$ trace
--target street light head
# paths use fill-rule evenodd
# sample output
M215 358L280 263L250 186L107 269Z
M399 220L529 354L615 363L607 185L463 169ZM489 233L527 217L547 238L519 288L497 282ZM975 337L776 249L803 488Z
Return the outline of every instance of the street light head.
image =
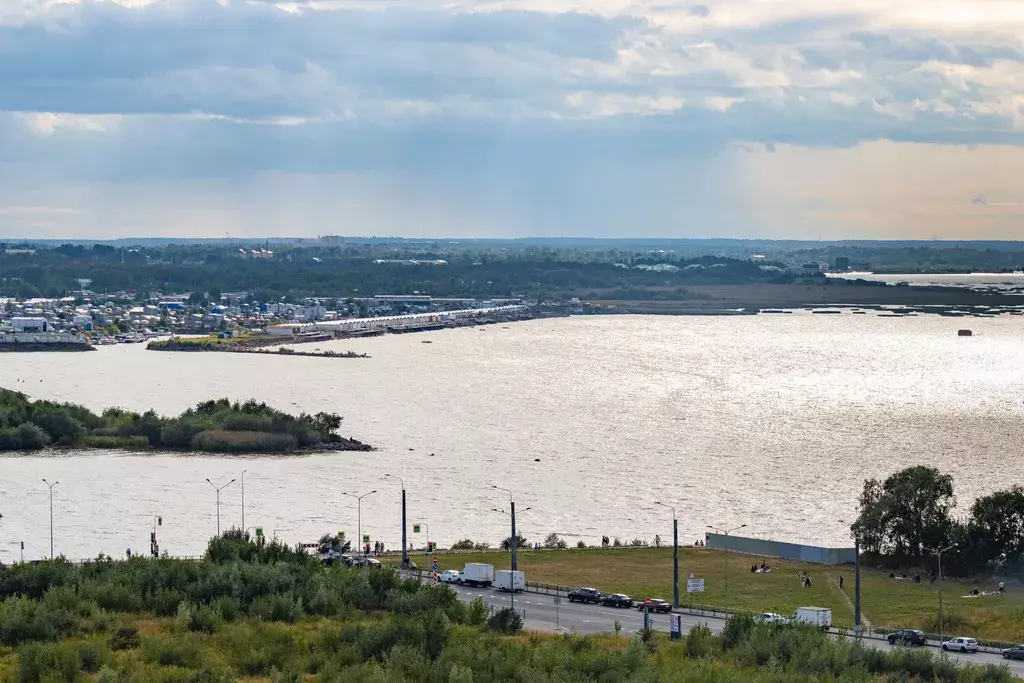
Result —
M207 482L212 484L212 481L208 478L206 478L206 480Z
M747 526L747 524L743 524L738 528L746 528Z
M229 481L228 484L229 485L235 481L237 480L235 479L233 479Z

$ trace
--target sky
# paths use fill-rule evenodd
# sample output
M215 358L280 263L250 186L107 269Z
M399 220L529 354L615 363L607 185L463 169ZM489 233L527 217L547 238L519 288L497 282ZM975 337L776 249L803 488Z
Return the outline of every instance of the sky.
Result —
M1024 239L1024 2L1017 0L626 0L0 0L0 238L233 237L344 235L483 237L552 236L945 239Z

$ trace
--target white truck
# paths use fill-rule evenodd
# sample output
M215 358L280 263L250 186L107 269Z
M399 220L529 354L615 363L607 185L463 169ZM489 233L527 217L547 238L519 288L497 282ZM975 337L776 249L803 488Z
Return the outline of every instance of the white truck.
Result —
M797 623L805 623L825 629L831 628L832 624L832 614L830 609L817 607L799 607L796 612L794 620Z
M526 586L525 574L521 571L497 570L494 576L494 585L498 590L509 592L518 592L524 590Z
M465 585L480 587L490 587L494 581L495 577L495 571L493 565L480 563L467 563L464 568L461 578L461 583Z

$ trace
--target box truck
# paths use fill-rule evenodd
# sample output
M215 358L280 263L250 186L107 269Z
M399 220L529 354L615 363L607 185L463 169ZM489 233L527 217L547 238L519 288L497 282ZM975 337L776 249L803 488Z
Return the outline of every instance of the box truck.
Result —
M800 623L805 623L825 629L829 629L832 624L832 617L831 610L827 608L813 607L801 607L797 609L795 617L795 622Z
M498 590L510 592L516 592L524 590L526 586L526 582L524 573L520 571L499 570L494 573L494 585Z
M493 565L480 563L467 563L464 568L461 579L461 583L465 585L481 587L490 587L494 581L495 575L495 571Z

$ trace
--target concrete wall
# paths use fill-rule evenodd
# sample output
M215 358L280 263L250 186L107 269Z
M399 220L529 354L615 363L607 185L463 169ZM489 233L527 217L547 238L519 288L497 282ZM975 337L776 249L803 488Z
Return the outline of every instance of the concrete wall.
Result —
M759 556L834 565L854 563L856 557L855 548L828 548L737 536L708 533L705 539L706 547L713 549L725 549L728 541L728 549L733 552Z
M66 332L19 332L15 333L0 333L0 343L6 344L21 343L85 343L85 339L80 336L76 333Z

